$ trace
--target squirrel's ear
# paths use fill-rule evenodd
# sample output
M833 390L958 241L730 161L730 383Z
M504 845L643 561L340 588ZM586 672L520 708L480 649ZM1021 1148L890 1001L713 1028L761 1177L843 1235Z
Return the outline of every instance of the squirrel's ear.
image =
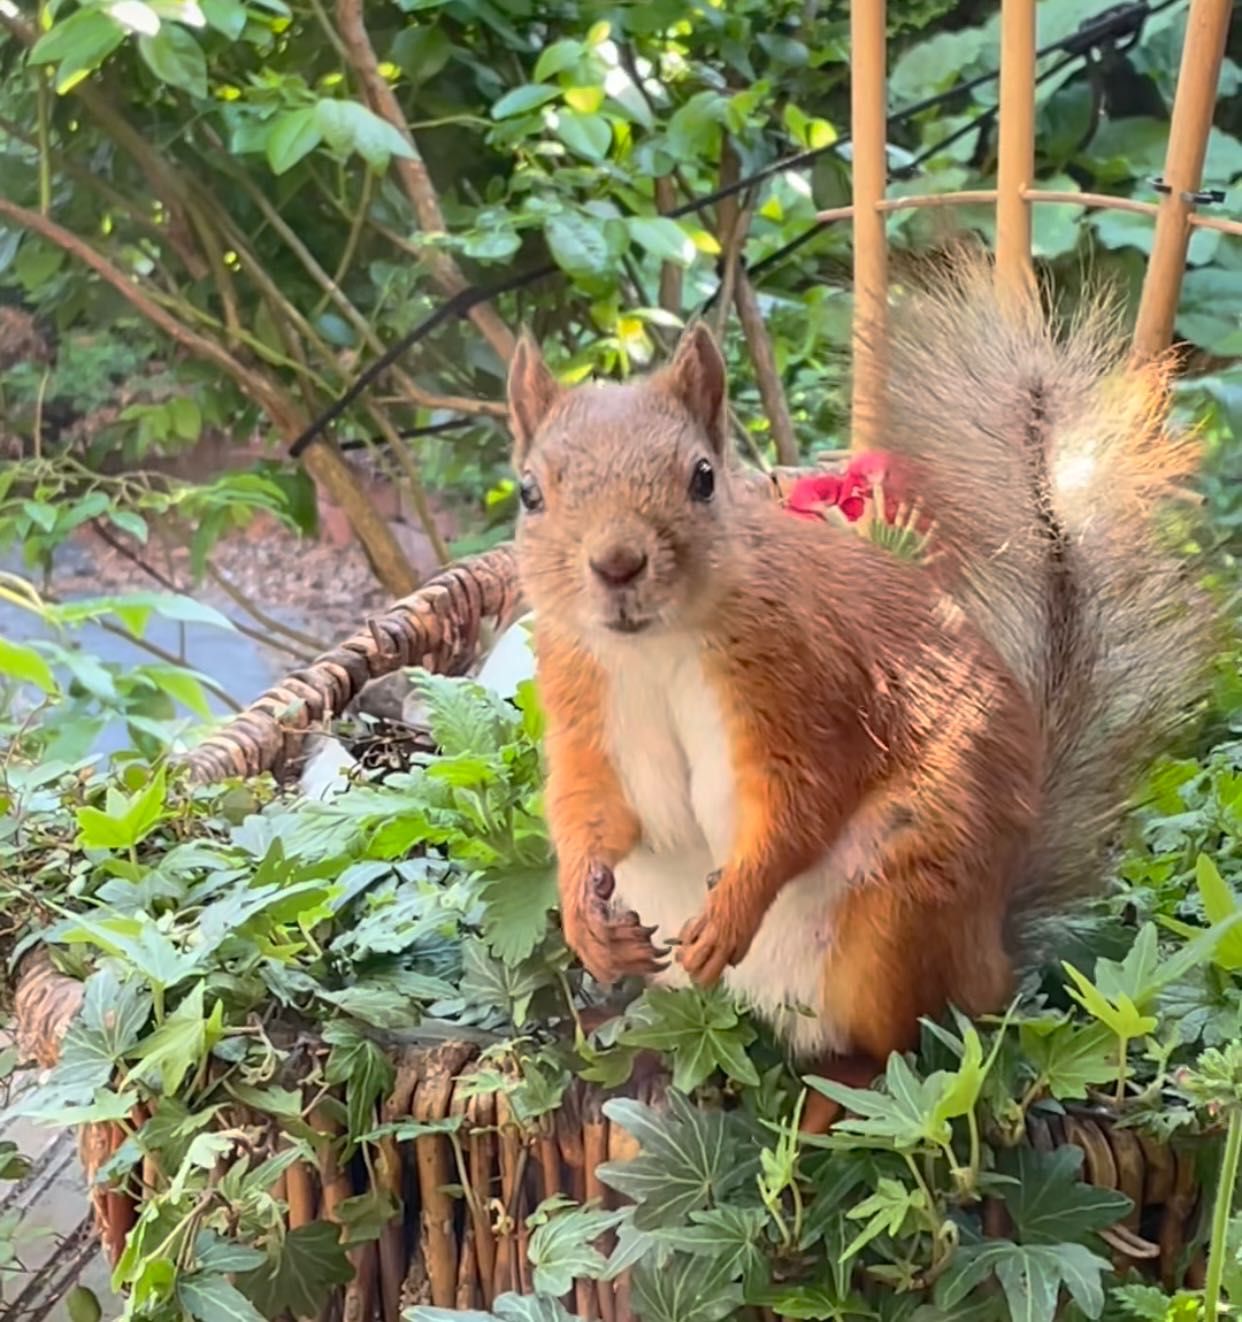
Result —
M718 453L724 450L728 433L726 418L727 375L724 360L713 335L705 323L700 320L691 323L683 333L671 362L663 375L667 386L705 430Z
M562 388L547 366L538 346L528 331L522 330L509 365L507 389L509 422L514 441L514 462L520 467L537 432L561 393Z

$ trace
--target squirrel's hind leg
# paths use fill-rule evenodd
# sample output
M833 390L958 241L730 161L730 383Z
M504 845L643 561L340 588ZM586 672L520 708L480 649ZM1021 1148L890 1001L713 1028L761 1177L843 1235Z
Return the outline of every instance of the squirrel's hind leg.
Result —
M1013 973L1001 938L1003 911L1000 886L978 885L978 877L953 876L938 864L905 858L897 869L883 868L881 875L848 890L834 911L832 941L822 983L822 1005L848 1048L844 1054L824 1060L820 1076L856 1087L866 1087L883 1072L890 1053L917 1047L921 1016L938 1017L950 1003L972 1016L1002 1009L1011 991ZM841 1108L820 1094L809 1095L802 1127L806 1132L823 1133L839 1118Z

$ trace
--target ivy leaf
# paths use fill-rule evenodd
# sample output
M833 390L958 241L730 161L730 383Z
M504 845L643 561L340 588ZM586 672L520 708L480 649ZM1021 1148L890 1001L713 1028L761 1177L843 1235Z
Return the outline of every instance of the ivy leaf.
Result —
M105 966L91 975L85 983L80 1018L82 1027L99 1038L112 1061L118 1062L137 1042L151 1012L152 999L150 993L135 980L120 981L111 966Z
M138 37L138 46L141 57L158 79L167 84L182 89L195 98L205 98L208 92L206 59L200 44L187 29L175 23L163 22L155 35Z
M760 1207L725 1206L690 1213L690 1224L661 1231L658 1236L671 1247L686 1253L721 1260L722 1271L726 1262L731 1277L751 1278L764 1270L766 1259L760 1246L768 1220L766 1210Z
M977 1285L994 1275L1000 1282L1013 1322L1055 1322L1060 1288L1064 1286L1080 1309L1090 1318L1098 1318L1104 1306L1104 1294L1101 1277L1112 1269L1108 1262L1079 1244L1019 1245L1004 1240L961 1247L939 1284L936 1301L949 1311L964 1300Z
M642 1145L640 1155L626 1162L606 1162L597 1169L601 1181L635 1201L634 1224L641 1231L682 1224L690 1212L728 1202L731 1195L752 1183L758 1164L757 1144L742 1145L740 1116L695 1108L680 1094L672 1091L668 1098L669 1109L666 1115L631 1099L612 1099L604 1104L604 1113Z
M480 897L484 903L483 933L494 955L508 966L516 966L531 956L547 932L549 914L558 904L555 864L549 862L541 865L504 867L489 871L480 887Z
M222 1274L201 1272L178 1278L177 1285L177 1296L183 1307L199 1322L263 1322L264 1315L257 1311L253 1304Z
M1091 1186L1078 1181L1084 1154L1075 1147L1061 1147L1047 1154L1021 1146L1001 1153L998 1167L1016 1182L1002 1186L1001 1195L1014 1222L1017 1238L1025 1245L1057 1245L1067 1242L1078 1242L1091 1233L1118 1223L1130 1210L1133 1202L1125 1195L1114 1190Z
M375 1102L391 1088L395 1075L393 1064L376 1044L360 1034L354 1026L345 1021L338 1020L325 1025L323 1032L324 1039L332 1048L325 1066L325 1079L332 1084L346 1083L346 1103L348 1130L350 1141L347 1157L359 1136L372 1128Z
M497 1297L493 1304L493 1313L487 1313L475 1310L456 1310L420 1305L406 1310L403 1315L404 1322L581 1322L577 1315L571 1315L558 1300L538 1295L525 1295L509 1292Z
M879 1181L875 1191L848 1211L847 1217L852 1220L867 1219L867 1223L854 1239L843 1251L842 1256L847 1259L853 1258L867 1244L882 1234L895 1238L899 1235L909 1215L926 1209L926 1196L921 1189L911 1189L898 1180L884 1176Z
M1062 1018L1047 1018L1020 1023L1019 1040L1022 1053L1044 1080L1049 1093L1059 1100L1086 1098L1088 1087L1111 1081L1117 1073L1116 1040L1112 1033L1102 1024L1079 1025Z
M389 1191L373 1187L366 1192L341 1202L337 1212L338 1218L345 1228L344 1242L350 1245L377 1240L385 1228L401 1215L402 1205Z
M352 1280L354 1272L339 1238L341 1228L332 1222L316 1221L289 1231L275 1248L265 1265L237 1278L237 1286L265 1318L275 1318L287 1312L296 1316L315 1316L328 1300L334 1290Z
M630 1013L634 1023L625 1030L620 1043L625 1046L646 1047L668 1053L674 1059L673 1087L690 1094L718 1068L738 1082L757 1088L759 1081L757 1071L744 1050L755 1038L755 1032L721 988L706 990L694 987L683 989L649 988Z
M742 1290L734 1278L727 1259L708 1261L690 1255L674 1254L670 1263L661 1265L646 1257L638 1263L633 1274L633 1290L635 1309L644 1322L718 1322L734 1313L742 1302Z
M853 1134L877 1140L883 1145L898 1148L915 1148L929 1141L941 1145L948 1142L952 1132L948 1120L936 1115L947 1077L941 1072L921 1081L900 1053L892 1053L886 1069L885 1083L888 1095L872 1090L857 1089L812 1076L806 1078L807 1083L845 1108L850 1114L836 1123L835 1130L842 1135Z
M624 1213L587 1207L576 1207L555 1214L536 1228L529 1243L528 1258L534 1268L533 1283L536 1293L559 1297L569 1293L576 1279L599 1279L605 1274L608 1264L593 1242L621 1222Z
M494 1007L503 1011L518 1029L524 1027L533 996L541 989L555 984L557 975L545 960L533 957L513 966L492 957L485 941L471 940L462 944L463 973L459 993L467 1002L482 1007Z
M161 1025L132 1052L135 1061L134 1075L149 1082L157 1076L165 1096L177 1093L187 1072L199 1064L218 1040L223 1030L223 1002L217 1001L209 1019L204 1012L204 983L200 981Z
M199 1233L195 1241L195 1256L199 1269L206 1273L225 1275L249 1271L262 1265L266 1255L260 1251L249 1246L224 1240L213 1231L205 1230Z

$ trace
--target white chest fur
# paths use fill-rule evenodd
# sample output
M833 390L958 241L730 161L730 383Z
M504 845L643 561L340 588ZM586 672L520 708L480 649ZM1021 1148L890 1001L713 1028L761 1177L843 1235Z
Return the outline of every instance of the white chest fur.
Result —
M630 803L643 825L643 843L616 868L618 903L637 912L645 923L657 925L656 942L677 935L684 923L702 909L708 873L728 862L735 828L735 776L722 711L693 642L672 637L637 640L606 662L610 695L606 729L610 753ZM829 943L832 902L837 891L830 858L784 887L772 906L746 958L725 976L734 993L771 1021L799 1056L845 1047L832 1023L822 1012L820 986ZM675 961L659 981L677 984L685 979Z

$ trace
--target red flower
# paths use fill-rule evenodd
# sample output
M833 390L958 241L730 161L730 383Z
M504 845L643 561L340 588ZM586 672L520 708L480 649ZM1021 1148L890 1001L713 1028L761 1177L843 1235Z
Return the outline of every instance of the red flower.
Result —
M857 455L842 474L816 474L799 479L792 487L786 502L786 509L801 518L823 518L825 509L836 508L850 522L856 522L864 515L867 500L873 496L875 483L888 480L892 467L890 456L879 450ZM897 492L886 492L885 513L888 522L894 522L900 502L896 498Z

